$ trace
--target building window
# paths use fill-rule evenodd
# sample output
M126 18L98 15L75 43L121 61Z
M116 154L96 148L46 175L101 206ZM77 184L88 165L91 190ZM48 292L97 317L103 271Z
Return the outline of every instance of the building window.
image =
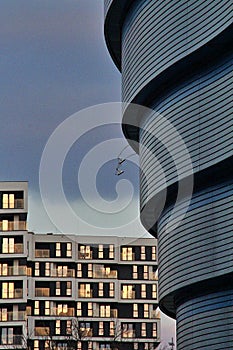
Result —
M70 281L68 281L66 287L67 287L66 290L66 294L67 296L71 296L72 294L72 282Z
M156 260L156 248L154 245L152 248L152 260Z
M90 323L88 322L83 322L81 323L80 324L80 331L81 331L83 336L87 337L92 336L92 331L90 327Z
M122 285L122 299L135 299L135 296L134 285Z
M142 337L146 337L146 323L142 322L144 323L141 323L141 335Z
M90 340L88 343L88 350L92 350L93 348L93 344Z
M72 243L67 243L66 248L67 246L66 253L66 257L72 257Z
M77 346L77 350L82 350L82 342L78 341Z
M133 265L133 279L137 279L138 277L138 273L137 270L138 272L138 267L135 265Z
M40 263L39 262L35 262L35 276L40 276Z
M141 298L146 298L146 284L141 284Z
M99 284L98 291L98 295L99 297L103 297L104 296L104 292L103 287L104 285L101 281Z
M7 321L7 317L8 319L7 314L7 308L4 308L0 309L0 321Z
M79 297L89 298L92 297L91 289L91 285L89 284L80 284L79 293Z
M82 277L82 264L78 263L77 266L77 277Z
M114 297L115 293L114 292L114 282L110 282L109 285L109 297Z
M55 294L56 296L60 296L61 292L60 287L60 283L58 280L56 283L56 289Z
M109 245L109 259L114 259L114 245Z
M55 327L55 333L56 335L60 335L60 320L56 320Z
M146 260L146 257L145 246L141 246L141 260Z
M104 317L109 318L110 316L110 311L111 313L110 309L110 305L100 305L100 317Z
M13 328L2 328L2 330L1 341L2 345L7 344L9 345L14 343L13 330Z
M3 282L2 285L2 297L3 299L14 298L14 283L12 282Z
M34 350L39 350L39 340L34 340Z
M90 301L88 304L88 316L91 316L89 317L93 316L93 305Z
M68 335L72 335L72 321L71 320L67 320L66 327L66 334Z
M81 302L77 302L77 316L82 316L82 306Z
M99 336L103 336L104 334L104 324L101 320L99 323Z
M0 275L3 276L8 276L8 265L4 263L2 264L0 264Z
M50 276L50 264L51 263L47 262L45 264L45 276Z
M123 324L122 327L122 337L125 338L132 338L134 337L134 333L133 324L130 324L126 323L128 324Z
M134 260L133 250L132 247L122 247L122 249L121 260L126 261L130 261Z
M152 298L155 299L157 298L157 285L156 284L152 284Z
M58 266L57 269L57 273L58 277L67 277L68 275L68 267L66 266Z
M50 301L45 301L45 315L50 315Z
M91 259L92 257L90 246L80 245L79 258L82 259Z
M138 318L138 304L133 304L133 317Z
M34 315L40 315L39 305L39 301L36 300L34 303Z
M103 259L104 257L104 248L102 244L101 243L98 247L98 257L99 259Z
M14 194L3 194L2 199L2 208L5 209L14 209L15 205L14 207Z
M61 243L56 243L56 257L61 257Z
M14 253L14 238L3 238L2 243L2 253Z
M110 323L110 330L109 335L112 336L116 336L115 331L115 323L116 322L112 321Z
M144 304L144 318L148 318L149 316L149 304Z
M92 264L88 264L88 277L91 278L93 277L93 265Z
M133 348L134 350L138 350L138 343L134 343L134 347Z
M144 267L143 276L144 279L149 279L149 268L146 264Z

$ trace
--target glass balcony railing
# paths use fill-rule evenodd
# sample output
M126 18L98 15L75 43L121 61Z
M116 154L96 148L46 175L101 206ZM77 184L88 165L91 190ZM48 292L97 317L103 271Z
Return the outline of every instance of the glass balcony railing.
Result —
M18 266L12 267L14 266L7 266L9 267L0 269L0 276L26 276L27 274L27 267L25 266Z
M81 298L91 298L93 294L92 290L88 291L84 290L79 290L78 292L78 296Z
M50 334L50 328L48 327L36 327L35 326L34 331L35 336L49 336Z
M20 311L12 312L14 311L10 311L6 313L0 312L0 321L2 322L6 321L5 322L17 321L26 320L26 312L24 311Z
M38 297L49 297L50 295L50 289L48 288L35 288L35 296Z
M12 231L23 230L27 230L27 223L24 221L9 221L5 220L5 222L0 222L0 231Z
M52 269L51 272L51 277L75 277L75 270L71 269L63 270L65 269L60 270L56 269Z
M111 271L109 272L105 270L101 271L94 271L93 274L93 278L103 278L116 279L117 277L117 271L113 270L115 271Z
M75 312L74 308L69 308L66 310L62 310L58 308L53 308L50 315L53 316L59 316L64 317L75 316Z
M92 252L78 252L78 258L81 259L92 259Z
M23 289L15 289L14 292L14 298L18 299L23 298Z
M15 244L11 246L11 245L6 246L2 245L2 254L23 254L24 252L24 248L23 244L19 243L17 244Z
M156 272L150 272L149 275L149 280L156 280L154 281L158 280L158 276Z
M48 249L36 249L35 252L35 257L38 258L49 258L50 256L50 250Z

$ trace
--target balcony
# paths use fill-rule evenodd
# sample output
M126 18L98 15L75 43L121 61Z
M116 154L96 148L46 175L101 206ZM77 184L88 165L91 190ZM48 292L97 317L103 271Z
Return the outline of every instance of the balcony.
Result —
M57 269L52 269L51 272L51 277L75 277L75 270L71 269L63 270L65 269L60 270L60 271Z
M35 296L38 297L49 297L50 295L50 289L48 288L35 288Z
M49 258L50 256L50 250L48 249L36 249L35 252L35 257L38 258Z
M88 291L90 290L86 291L88 290L79 290L78 293L78 297L83 298L92 298L93 294L93 291L92 290Z
M0 313L0 322L5 322L18 321L22 321L26 320L26 312L24 311L20 311L12 312L14 311L10 311L6 313Z
M8 222L0 222L0 231L12 231L23 230L27 230L27 223L24 221L9 221L5 220Z
M92 259L92 252L87 252L89 253L83 252L78 252L78 258L81 259Z
M101 278L116 279L117 277L117 271L114 270L109 272L106 270L98 271L98 270L93 272L93 278Z
M12 267L14 266L8 266L5 270L3 267L0 271L0 276L26 276L27 274L27 267L25 266L18 266Z
M53 308L51 311L51 316L55 316L66 317L75 316L75 312L74 308L68 308L66 312L63 311L65 310L61 310L57 308Z
M50 334L50 328L48 327L36 327L35 326L34 331L35 336L49 336Z

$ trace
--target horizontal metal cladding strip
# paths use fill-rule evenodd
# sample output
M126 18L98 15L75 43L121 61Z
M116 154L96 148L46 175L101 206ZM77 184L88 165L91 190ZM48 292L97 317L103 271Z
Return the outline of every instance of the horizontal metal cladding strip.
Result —
M175 293L180 289L205 280L213 278L217 278L233 271L233 262L232 258L233 250L233 241L232 237L233 227L233 183L225 185L225 192L223 184L218 187L209 188L204 191L194 195L189 209L185 217L179 226L170 231L166 231L166 226L170 218L171 211L173 210L173 217L169 225L179 217L179 212L184 203L178 204L176 207L167 209L158 224L158 234L159 278L159 283L160 299L162 299L171 293Z
M233 315L232 311L233 303L233 290L223 291L225 290L208 294L193 299L183 303L177 308L177 333L178 343L177 345L179 350L185 350L190 349L194 350L205 349L232 349L233 337Z
M231 0L207 0L204 2L192 0L187 2L173 1L164 1L154 0L149 2L141 1L137 1L131 8L124 21L122 35L122 58L123 100L129 102L133 100L140 90L163 71L176 62L198 49L220 33L232 23Z
M232 58L225 63L217 67L215 77L212 71L197 79L185 84L185 87L180 87L180 92L176 91L154 107L155 111L141 123L140 136L140 165L143 175L141 178L141 207L142 209L150 197L157 195L164 183L164 176L166 180L166 187L177 181L177 165L180 169L180 173L182 177L187 176L188 169L181 167L182 163L185 157L187 157L186 148L191 159L194 173L214 165L227 158L233 155L233 123L232 112L233 104L232 97L233 83ZM177 144L176 134L173 136L172 128L170 129L165 128L161 118L165 118L175 129L177 134L182 138L184 145ZM163 170L164 175L161 172L160 168L155 166L157 161ZM148 189L148 181L150 185Z

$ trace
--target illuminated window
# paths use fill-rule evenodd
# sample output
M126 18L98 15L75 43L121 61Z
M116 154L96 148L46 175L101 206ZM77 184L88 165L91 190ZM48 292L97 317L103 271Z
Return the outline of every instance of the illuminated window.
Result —
M98 257L99 259L103 259L104 257L104 249L102 244L101 243L98 247Z
M40 276L40 263L39 262L35 262L35 276Z
M66 256L68 257L72 257L72 243L67 243Z
M146 260L146 257L145 246L141 246L141 260Z
M149 305L148 304L144 304L144 318L148 318L149 316Z
M104 285L101 281L99 284L98 291L98 295L101 297L105 296L104 295L104 290L103 289Z
M141 336L144 337L146 336L146 323L142 322L144 323L141 323Z
M40 315L39 305L39 301L36 300L34 303L34 315Z
M79 289L79 297L89 298L92 297L91 289L91 285L89 284L80 284Z
M78 263L77 266L77 277L82 277L82 264Z
M134 350L138 350L138 343L134 343Z
M57 269L57 273L58 277L67 277L68 275L68 266L58 266Z
M146 284L141 284L141 298L146 298Z
M121 260L126 261L130 261L134 260L133 251L132 247L122 247L122 249Z
M50 276L50 264L51 263L47 262L45 264L45 276Z
M109 245L109 259L114 259L114 245Z
M72 282L70 281L67 282L66 294L67 296L71 296L72 294Z
M81 245L79 248L79 258L82 259L91 259L92 257L90 246Z
M14 206L14 194L3 194L2 201L2 208L5 209L9 209L7 208L11 209L12 208L13 210Z
M149 277L149 267L148 266L144 266L143 278L146 279L150 278Z
M56 320L55 327L55 333L56 335L60 335L60 320Z
M114 336L115 334L115 323L116 322L112 321L110 323L110 329L109 334L110 336Z
M67 320L66 327L66 333L67 335L71 335L72 333L72 321L71 320Z
M90 303L88 303L88 316L93 316L93 305L90 301Z
M101 320L99 323L99 335L102 336L104 335L104 324Z
M0 264L0 275L3 276L8 276L8 265L4 263L2 264Z
M105 317L109 318L110 316L110 311L111 313L110 306L111 305L100 305L100 317Z
M133 317L136 317L137 319L138 315L138 304L133 304Z
M9 345L14 343L13 334L13 328L2 328L1 341L2 345L7 344Z
M56 296L60 296L61 293L60 288L60 283L58 280L56 283L56 291L55 292Z
M61 243L56 243L56 257L61 257Z
M91 278L93 277L93 265L92 264L88 264L88 277Z
M2 297L3 299L14 298L14 283L12 282L3 282L2 285Z
M39 340L34 340L34 350L39 350Z
M78 341L77 344L77 350L82 350L82 342Z
M135 298L135 294L134 287L133 285L122 285L122 299L133 299Z
M1 309L0 310L0 321L7 321L7 308L3 308Z
M157 337L157 324L155 323L153 323L152 334L153 337Z
M132 338L134 337L134 333L133 324L130 324L126 323L128 324L123 324L122 327L122 337L125 338Z
M156 260L156 248L154 245L152 248L152 260Z
M45 315L50 315L50 301L45 301Z
M157 298L157 288L156 284L153 284L152 287L152 298L155 299Z
M77 316L82 316L82 306L81 302L77 302Z
M92 350L93 348L93 344L90 340L88 343L88 350Z
M14 253L14 238L3 238L2 243L2 253Z
M109 297L114 297L114 284L115 283L111 282L109 284Z
M135 265L133 265L133 279L137 279L138 277L138 273L137 270L138 272L138 267Z

